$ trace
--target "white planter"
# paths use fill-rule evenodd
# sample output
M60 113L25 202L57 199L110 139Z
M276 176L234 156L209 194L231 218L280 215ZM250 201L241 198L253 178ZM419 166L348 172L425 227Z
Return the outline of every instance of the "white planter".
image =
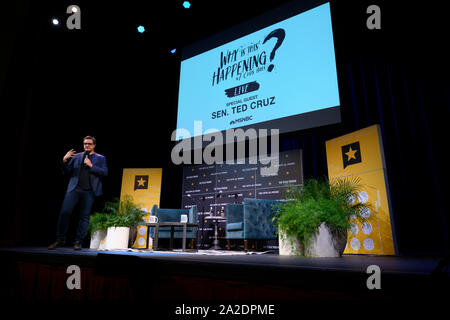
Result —
M285 233L283 231L279 230L279 255L302 255L301 251L301 244L299 240L297 238L293 237L287 237Z
M340 257L344 251L347 240L346 234L339 236L331 233L329 227L323 222L319 227L318 232L310 238L305 248L305 256L314 257Z
M129 231L130 231L128 227L111 227L107 229L107 234L106 238L105 249L109 250L120 249L126 249L128 248L129 236Z
M91 236L90 247L92 249L104 249L107 232L106 230L98 230L94 232L95 233Z
M312 235L307 244L305 245L304 256L309 257L340 257L344 251L347 241L347 237L346 233L341 235L333 234L325 223L322 223L319 228L316 234ZM287 237L280 229L279 236L279 255L302 255L302 246L300 242L297 238Z

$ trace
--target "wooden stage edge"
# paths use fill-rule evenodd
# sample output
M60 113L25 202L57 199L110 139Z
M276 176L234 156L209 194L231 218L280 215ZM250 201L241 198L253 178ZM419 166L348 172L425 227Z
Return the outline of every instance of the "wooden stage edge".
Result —
M86 249L75 251L71 248L61 248L51 251L43 247L1 247L0 252L3 279L0 298L4 301L76 301L80 302L105 301L164 301L167 305L182 302L265 301L265 302L313 305L317 303L350 302L364 305L375 302L383 304L417 301L426 301L442 305L444 301L448 301L449 283L448 260L441 258L427 258L388 256L348 255L338 258L308 258L280 256L274 253L239 255L208 255L196 253L101 251ZM69 266L80 267L81 288L73 290L68 288ZM373 266L379 269L379 288L368 288L376 282Z

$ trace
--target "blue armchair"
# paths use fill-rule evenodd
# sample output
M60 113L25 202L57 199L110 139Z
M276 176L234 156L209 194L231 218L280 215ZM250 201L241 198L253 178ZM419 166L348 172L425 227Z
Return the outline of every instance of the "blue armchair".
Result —
M198 211L197 206L193 206L189 209L164 209L160 208L156 205L154 205L151 210L150 215L158 217L158 222L179 222L183 214L188 215L188 223L198 223ZM197 237L198 227L187 227L187 233L186 238L191 239L191 247L193 247L193 242ZM160 227L159 232L158 238L170 238L170 227ZM174 227L174 238L183 238L183 227ZM152 238L154 237L154 227L152 227L150 231Z
M274 239L276 238L275 234L276 230L273 225L272 219L277 208L273 206L280 202L279 201L271 200L245 198L243 204L226 204L226 216L227 220L226 225L226 238L228 241L228 247L230 248L230 240L235 239L244 239L244 249L248 251L248 240L263 240Z

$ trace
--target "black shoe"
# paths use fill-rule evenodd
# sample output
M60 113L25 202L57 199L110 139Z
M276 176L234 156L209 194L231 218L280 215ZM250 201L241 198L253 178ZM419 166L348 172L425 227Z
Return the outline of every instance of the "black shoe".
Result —
M74 250L80 250L82 249L82 245L81 243L77 241L77 242L74 243Z
M64 245L64 241L58 240L57 240L48 247L48 250L53 250Z

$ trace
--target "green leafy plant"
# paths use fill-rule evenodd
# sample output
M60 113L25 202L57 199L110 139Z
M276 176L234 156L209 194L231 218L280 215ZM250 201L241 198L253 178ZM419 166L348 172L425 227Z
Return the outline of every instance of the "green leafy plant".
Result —
M274 216L273 220L274 224L278 231L283 231L289 237L298 238L303 248L310 238L317 232L320 225L325 222L333 234L346 236L347 231L351 224L350 220L355 219L361 222L366 220L358 213L361 208L368 205L357 202L357 198L358 194L362 187L358 178L352 179L336 179L331 182L326 179L312 179L305 181L303 188L294 187L290 187L290 191L286 196L287 201L280 204L277 211Z
M105 202L104 210L107 214L107 220L105 224L107 228L110 227L130 227L134 226L141 221L146 214L146 212L142 211L140 207L132 201L132 196L125 196L122 201L118 198L116 198L111 201Z
M108 219L108 214L99 212L95 212L90 218L88 229L88 231L91 236L93 235L95 231L100 230L104 230L108 229L106 224Z

